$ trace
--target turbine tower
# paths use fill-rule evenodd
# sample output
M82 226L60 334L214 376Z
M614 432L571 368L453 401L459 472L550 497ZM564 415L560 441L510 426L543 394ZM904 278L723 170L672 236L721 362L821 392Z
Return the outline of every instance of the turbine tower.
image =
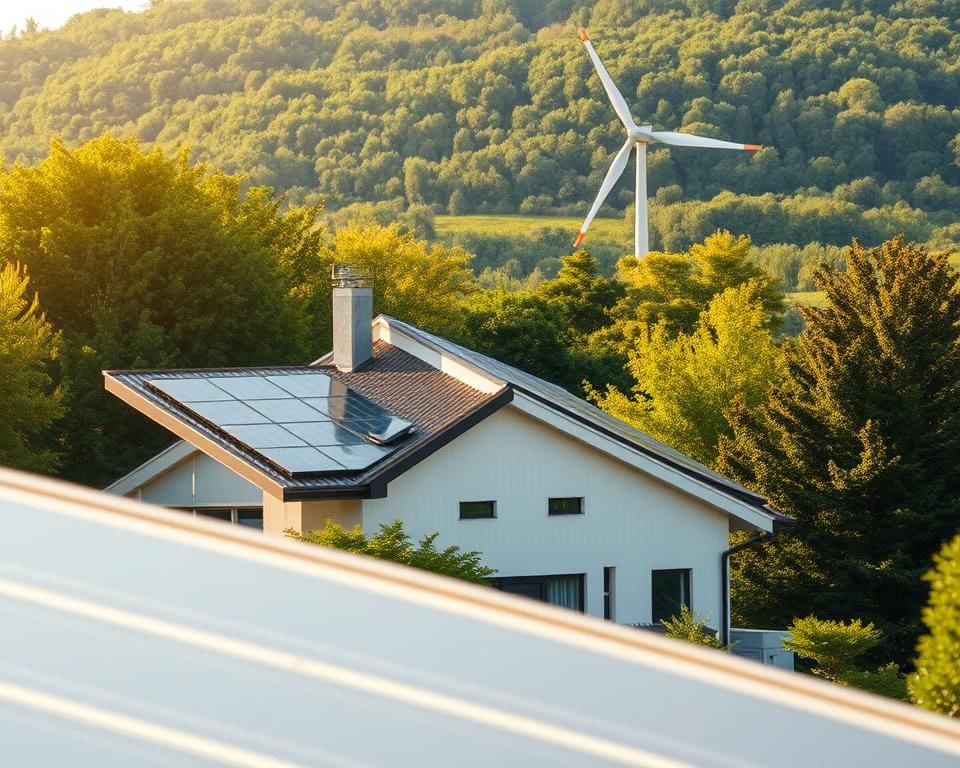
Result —
M573 244L574 249L581 245L588 229L602 204L626 167L631 150L636 146L635 256L640 257L648 252L647 184L646 179L646 150L648 144L658 142L674 146L757 151L761 145L736 143L672 131L653 131L651 125L637 125L633 119L626 101L612 80L592 45L588 33L584 28L579 28L579 35L595 67L614 110L624 126L628 138L615 157L601 185L600 190Z

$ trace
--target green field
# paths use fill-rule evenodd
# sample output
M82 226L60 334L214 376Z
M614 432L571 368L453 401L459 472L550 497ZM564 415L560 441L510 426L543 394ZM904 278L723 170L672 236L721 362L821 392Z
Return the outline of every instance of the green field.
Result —
M470 232L488 235L532 236L537 230L546 227L568 229L572 243L583 222L583 218L547 216L518 215L472 215L460 216L438 215L435 219L435 227L438 237L446 237L462 232ZM624 219L597 218L591 225L588 236L588 241L592 238L617 241L632 241L632 229Z

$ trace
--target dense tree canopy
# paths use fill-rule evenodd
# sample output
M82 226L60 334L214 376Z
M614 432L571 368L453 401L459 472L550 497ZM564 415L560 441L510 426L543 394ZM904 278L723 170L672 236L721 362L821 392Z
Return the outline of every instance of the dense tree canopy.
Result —
M145 427L145 420L104 392L101 370L113 368L185 367L301 362L309 356L307 308L318 280L320 232L312 228L314 212L301 208L282 214L278 202L263 187L241 192L241 180L190 165L185 153L169 158L158 150L144 152L137 143L103 136L73 151L54 141L49 158L33 168L16 166L0 174L0 261L26 264L49 321L63 333L62 376L70 381L62 440L64 476L97 484L107 483L157 450L168 437Z
M49 426L63 414L63 388L54 386L48 367L57 355L60 339L40 311L38 298L28 292L29 279L18 264L0 265L0 464L35 471L49 471L55 467L59 457L48 438Z
M897 238L873 250L854 244L848 252L846 273L823 267L817 278L828 299L826 307L805 309L807 328L790 348L783 382L773 389L769 402L756 409L738 408L732 415L733 437L720 442L720 469L764 494L775 507L795 517L796 528L773 544L739 554L736 562L737 616L751 625L784 626L797 615L814 614L825 619L859 618L875 623L886 638L877 659L909 663L919 630L920 609L926 591L921 579L938 547L960 527L960 301L957 273L948 265L946 255L932 255Z
M666 251L682 250L720 227L752 234L756 244L776 242L844 244L856 233L869 245L900 232L923 242L940 225L955 221L960 193L960 72L955 65L960 38L960 14L951 2L860 1L842 3L675 0L455 0L240 0L228 3L155 0L140 14L101 10L79 15L60 30L9 36L0 43L0 147L7 160L39 161L54 135L73 146L108 130L171 150L185 144L196 147L197 158L288 193L295 203L325 195L330 209L358 202L401 200L459 213L576 211L582 216L621 140L621 130L574 29L589 23L595 44L638 119L657 126L766 145L756 154L653 147L649 157L652 245ZM616 187L606 211L621 210L633 197L629 182Z
M712 299L692 332L671 336L665 321L644 328L629 355L628 369L635 380L631 396L612 386L605 392L592 391L592 399L604 410L705 464L715 464L719 437L730 432L723 412L738 400L750 409L763 402L775 377L778 350L765 324L767 317L758 297L758 283L752 279L741 285L729 288Z

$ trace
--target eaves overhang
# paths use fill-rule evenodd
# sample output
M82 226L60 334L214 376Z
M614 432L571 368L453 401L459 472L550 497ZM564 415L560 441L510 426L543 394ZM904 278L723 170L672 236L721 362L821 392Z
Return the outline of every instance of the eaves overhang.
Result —
M306 478L300 477L288 478L188 413L184 412L143 385L145 381L155 376L194 373L170 371L104 371L105 389L126 403L265 492L284 501L337 500L385 497L390 482L510 402L513 397L512 388L504 387L494 394L483 397L457 412L449 422L439 427L433 425L425 426L410 441L384 460L367 470L330 477ZM228 369L233 373L266 370L262 369Z

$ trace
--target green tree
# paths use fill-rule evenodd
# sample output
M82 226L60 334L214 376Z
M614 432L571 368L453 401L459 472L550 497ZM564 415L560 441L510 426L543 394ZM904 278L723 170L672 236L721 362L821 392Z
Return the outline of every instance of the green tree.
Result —
M394 225L387 226L371 225L362 227L349 226L337 229L321 253L325 262L354 265L360 273L373 277L374 309L425 329L442 334L454 334L461 323L461 302L475 290L474 277L468 266L470 256L463 248L431 245Z
M627 295L616 311L619 329L615 329L628 349L640 327L663 321L668 334L690 333L697 324L699 316L713 298L727 289L752 282L753 290L765 313L764 322L772 331L779 327L786 309L784 296L778 284L751 259L752 242L748 236L736 237L726 230L718 230L699 244L695 244L685 253L651 253L639 259L633 256L625 257L618 262L618 275L626 286Z
M923 612L923 622L928 632L920 638L917 648L916 671L909 677L908 684L912 700L919 706L954 717L960 717L960 610L960 534L945 544L938 554L934 556L934 567L923 577L930 585L929 601Z
M853 660L877 645L883 634L871 624L864 625L859 618L849 622L824 620L809 616L795 619L788 628L790 633L783 641L783 647L802 657L810 659L817 665L813 673L838 683L844 673L853 669Z
M35 167L16 166L0 174L0 261L21 261L27 266L52 324L63 332L62 372L70 382L67 416L60 422L64 477L101 486L141 462L169 441L169 435L103 391L102 369L165 367L206 367L300 362L315 351L307 311L319 280L317 252L321 233L312 228L315 209L294 209L284 214L267 189L254 187L242 193L243 180L190 165L185 151L171 159L158 150L145 152L135 140L122 141L106 135L73 150L53 141L48 158Z
M794 530L736 558L733 576L738 596L737 617L749 626L785 626L798 611L836 620L853 612L877 626L886 637L876 654L906 665L920 630L919 618L924 592L921 579L940 543L955 532L960 512L960 318L960 287L945 254L931 254L898 238L871 250L854 243L847 253L845 273L823 266L816 279L827 300L826 307L803 309L807 327L789 351L782 382L772 390L769 402L751 410L743 405L729 412L734 437L720 439L719 468L767 497L774 507L796 518Z
M456 545L441 550L436 547L437 532L425 535L415 546L406 532L402 521L398 519L389 524L381 524L379 532L369 537L364 534L360 525L348 529L328 519L321 529L308 531L301 535L293 529L285 531L289 537L312 544L330 547L358 554L366 555L481 584L488 584L488 579L497 572L483 565L481 553L474 551L464 551Z
M702 314L695 329L672 338L664 319L639 336L629 358L628 369L635 379L632 397L613 386L601 393L591 387L589 397L605 411L708 465L715 464L720 436L732 434L723 413L736 401L751 409L765 400L767 390L774 380L779 352L766 326L767 316L760 299L761 285L754 279L716 295Z
M560 309L535 293L525 291L511 292L499 288L475 294L464 306L463 331L458 340L468 347L563 386L577 388L576 372L572 370L570 353L566 343L566 329Z
M539 293L549 301L557 305L570 332L571 341L579 340L604 327L610 322L610 311L625 292L621 282L599 275L597 259L582 249L562 258L560 271L554 280L546 281L540 286Z
M60 339L39 309L39 299L36 294L31 298L28 294L29 277L18 265L7 264L0 267L0 464L33 471L50 472L56 467L58 456L52 445L45 438L52 423L63 415L63 386L55 387L47 367L57 356Z

